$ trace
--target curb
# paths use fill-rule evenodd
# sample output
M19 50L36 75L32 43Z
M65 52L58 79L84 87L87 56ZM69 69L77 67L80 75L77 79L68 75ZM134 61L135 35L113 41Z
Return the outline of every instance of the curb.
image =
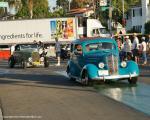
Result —
M0 110L0 120L3 120L3 117L1 107Z
M4 120L3 116L2 107L2 103L0 98L0 120Z

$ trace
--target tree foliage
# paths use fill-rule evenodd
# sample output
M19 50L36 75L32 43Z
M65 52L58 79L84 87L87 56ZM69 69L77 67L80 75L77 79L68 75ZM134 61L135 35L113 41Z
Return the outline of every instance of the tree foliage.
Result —
M123 7L122 0L112 0L112 4L113 10L112 15L112 19L115 21L122 23L123 13ZM107 24L107 21L109 17L108 14L109 16L109 9L105 10L107 11L102 11L100 8L99 12L97 9L97 13L99 17L103 24ZM141 0L124 0L124 12L125 14L132 5L136 5L140 4Z
M62 7L65 12L67 12L69 8L69 1L67 0L57 0L56 3L57 6Z
M19 18L19 17L27 19L28 18L30 18L31 10L32 9L33 14L33 18L37 18L54 17L62 17L66 15L66 12L68 12L69 6L69 0L56 0L56 5L57 5L59 9L55 9L52 13L49 11L48 0L25 0L21 0L22 6L20 10L19 11L16 16ZM116 19L121 21L122 15L122 0L112 0L112 4L114 9L113 10L113 19ZM92 6L93 6L95 0L70 0L71 2L71 9L76 8L81 8L87 6L87 5ZM139 1L141 0L124 0L125 6L125 12L127 11L130 6L130 5L134 5L141 2ZM104 22L107 21L108 17L108 10L104 11L98 11L97 13L100 19L104 21ZM1 1L8 1L10 5L10 2L15 2L12 0L0 0ZM1 14L3 11L4 10L0 10ZM29 1L30 1L30 5L29 6ZM32 6L33 3L33 8Z
M85 5L90 5L91 4L93 0L72 0L71 4L71 8L81 8L87 6Z
M33 10L33 18L44 18L49 16L49 13L48 0L31 0L29 3L29 0L21 0L22 2L22 9L18 12L16 16L18 17L29 18L30 18L30 9L33 9L32 12ZM32 6L31 3L33 4ZM33 8L31 7L33 6Z

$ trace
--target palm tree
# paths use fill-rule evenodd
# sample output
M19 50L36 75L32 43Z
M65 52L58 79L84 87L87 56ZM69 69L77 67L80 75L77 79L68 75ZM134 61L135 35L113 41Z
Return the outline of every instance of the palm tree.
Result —
M28 0L28 6L30 15L30 19L34 18L33 17L33 0Z

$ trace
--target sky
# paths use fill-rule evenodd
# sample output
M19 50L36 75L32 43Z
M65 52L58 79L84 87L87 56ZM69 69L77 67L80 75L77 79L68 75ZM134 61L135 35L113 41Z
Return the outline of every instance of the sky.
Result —
M51 8L51 9L56 6L56 0L47 0L49 1L49 5Z

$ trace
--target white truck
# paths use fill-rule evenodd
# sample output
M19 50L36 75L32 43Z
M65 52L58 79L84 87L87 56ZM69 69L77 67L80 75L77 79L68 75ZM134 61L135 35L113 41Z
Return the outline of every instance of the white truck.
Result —
M106 34L106 33L102 31L105 31L105 27L103 27L99 21L95 19L81 18L80 19L76 17L69 17L67 18L54 18L40 19L22 20L4 21L0 21L0 43L1 47L3 47L3 45L10 45L22 43L33 43L34 41L38 42L40 41L44 43L54 43L55 41L55 37L58 37L59 41L65 44L70 42L73 40L84 37L88 37L97 36L106 37L110 34ZM5 56L5 53L3 53L3 50L7 50L3 48L1 49L0 47L0 52L4 54ZM8 52L7 55L8 57Z
M59 41L64 42L69 42L76 39L80 37L92 37L93 35L94 30L98 30L97 35L98 36L107 36L107 34L103 33L100 31L99 30L104 29L105 29L98 20L94 19L85 19L81 21L81 19L79 22L78 18L74 17L71 17L67 18L60 18L40 19L25 20L5 21L0 21L0 44L11 44L33 42L34 40L38 41L47 42L54 42L54 38L57 37L59 38Z

